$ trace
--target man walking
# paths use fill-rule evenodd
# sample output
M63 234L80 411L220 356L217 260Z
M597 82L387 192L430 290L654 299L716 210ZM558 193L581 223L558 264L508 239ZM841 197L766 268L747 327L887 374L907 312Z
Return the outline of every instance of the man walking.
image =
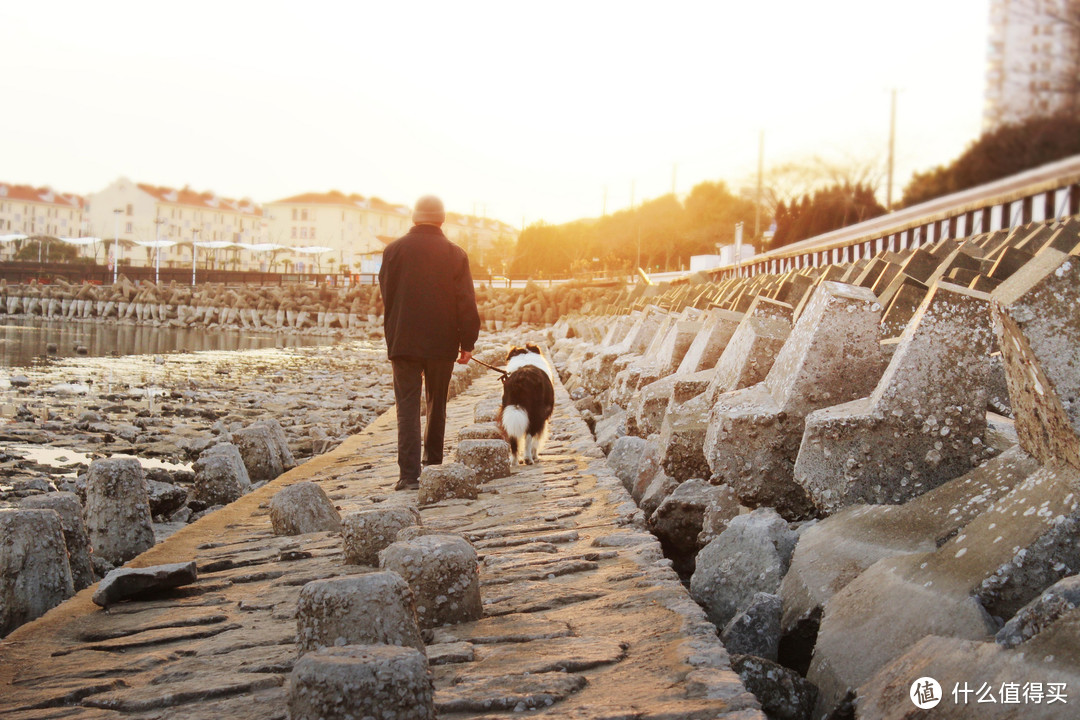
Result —
M392 361L398 431L399 490L417 487L422 465L442 463L447 396L454 360L461 364L468 364L478 335L480 324L468 258L464 250L448 240L441 229L446 217L442 201L434 196L423 196L417 202L412 216L414 225L407 234L389 244L384 252L379 278L384 307L384 327L389 357ZM420 414L421 377L425 380L427 419L421 456Z

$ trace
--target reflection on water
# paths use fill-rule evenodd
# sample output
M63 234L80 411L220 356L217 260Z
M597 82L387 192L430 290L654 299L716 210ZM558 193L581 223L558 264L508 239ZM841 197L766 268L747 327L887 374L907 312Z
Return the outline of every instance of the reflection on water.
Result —
M230 351L269 348L285 348L329 344L333 339L329 336L280 335L248 331L223 329L215 330L73 322L38 318L13 318L0 321L0 367L21 367L33 365L35 360L47 354L47 347L51 342L57 346L56 357L72 357L77 355L76 347L85 347L89 356L164 354L186 351Z

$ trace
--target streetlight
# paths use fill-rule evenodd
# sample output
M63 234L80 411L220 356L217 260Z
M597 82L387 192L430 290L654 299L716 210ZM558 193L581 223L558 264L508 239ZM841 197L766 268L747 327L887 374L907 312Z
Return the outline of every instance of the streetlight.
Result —
M119 259L118 230L119 226L119 218L122 210L118 208L113 210L115 222L114 223L114 245L112 249L113 259L113 285L117 284L117 278Z
M155 285L159 285L160 253L161 246L160 231L160 225L167 221L162 217L157 217L154 221L156 227L155 230Z

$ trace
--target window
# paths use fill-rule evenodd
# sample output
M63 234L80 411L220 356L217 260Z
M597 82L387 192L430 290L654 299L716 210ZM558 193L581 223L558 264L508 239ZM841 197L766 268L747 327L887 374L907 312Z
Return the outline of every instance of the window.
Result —
M294 207L291 212L292 212L292 220L295 221L298 219L298 210Z
M309 238L311 239L315 239L316 237L316 229L315 227L311 227L309 233Z
M307 228L305 227L301 227L300 232L300 238L303 239L307 239Z
M301 212L301 220L306 221L309 219L308 214L308 210L306 209L302 209Z
M294 227L291 230L291 238L296 240L297 236L297 229L298 228Z
M133 225L130 221L125 224L125 233L130 235L133 231Z
M133 214L133 205L129 203L126 207L126 215L128 216L132 216Z

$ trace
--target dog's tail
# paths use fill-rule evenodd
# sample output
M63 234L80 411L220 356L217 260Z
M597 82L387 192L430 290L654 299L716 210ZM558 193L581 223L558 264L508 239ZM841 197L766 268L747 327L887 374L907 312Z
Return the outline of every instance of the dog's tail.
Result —
M502 425L507 434L513 438L524 438L528 431L529 425L529 417L527 411L522 407L515 405L503 407L501 419Z

